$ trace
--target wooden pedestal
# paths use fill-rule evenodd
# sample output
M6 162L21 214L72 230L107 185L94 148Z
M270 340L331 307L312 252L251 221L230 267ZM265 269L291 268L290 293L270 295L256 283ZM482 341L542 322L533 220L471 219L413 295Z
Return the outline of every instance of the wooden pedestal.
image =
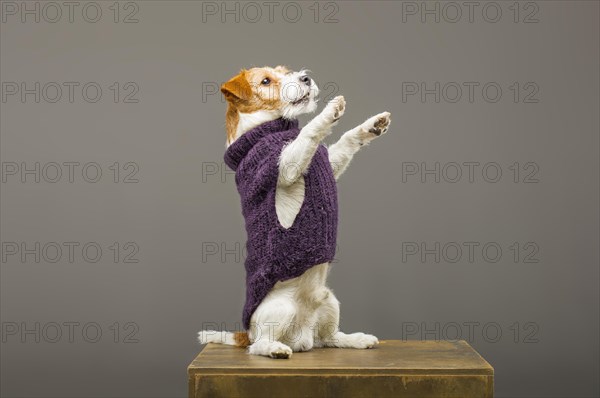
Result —
M327 348L295 353L290 359L275 359L248 355L244 349L225 345L208 344L188 368L190 398L249 397L345 397L403 397L486 398L493 397L494 370L477 352L464 341L407 341L390 340L382 341L376 348L366 350Z

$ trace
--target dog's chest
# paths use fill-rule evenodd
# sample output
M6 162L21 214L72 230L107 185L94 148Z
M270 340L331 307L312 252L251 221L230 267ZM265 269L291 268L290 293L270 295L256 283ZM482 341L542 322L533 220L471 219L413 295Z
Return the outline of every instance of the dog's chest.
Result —
M305 184L304 177L300 176L294 183L289 186L278 186L276 190L276 195L275 204L277 217L280 224L285 228L291 228L296 217L299 213L305 197Z

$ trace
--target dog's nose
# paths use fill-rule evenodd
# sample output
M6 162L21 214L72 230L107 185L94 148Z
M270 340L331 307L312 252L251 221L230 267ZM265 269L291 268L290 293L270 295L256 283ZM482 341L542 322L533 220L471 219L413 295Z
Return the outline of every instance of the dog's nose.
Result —
M312 85L311 84L311 78L307 75L303 75L299 77L299 79L300 81L308 86Z

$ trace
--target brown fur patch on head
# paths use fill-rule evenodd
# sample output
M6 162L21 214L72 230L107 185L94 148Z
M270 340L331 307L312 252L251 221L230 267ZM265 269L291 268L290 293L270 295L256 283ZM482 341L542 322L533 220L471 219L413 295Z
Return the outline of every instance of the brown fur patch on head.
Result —
M253 96L246 107L239 108L243 112L250 112L258 110L270 110L277 109L282 105L280 101L280 93L282 72L270 67L264 67L262 68L253 68L247 71L246 78L252 90Z
M234 139L239 119L239 112L246 113L250 113L262 110L273 110L281 108L282 102L280 98L281 78L290 71L285 66L277 66L276 68L266 67L243 70L237 75L221 86L221 90L227 100L228 106L226 117L226 123L228 142L230 142Z

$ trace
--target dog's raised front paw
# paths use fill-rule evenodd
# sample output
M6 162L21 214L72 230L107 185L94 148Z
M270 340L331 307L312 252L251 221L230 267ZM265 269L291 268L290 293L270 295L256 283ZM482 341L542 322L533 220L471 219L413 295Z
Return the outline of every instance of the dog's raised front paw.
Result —
M386 133L391 122L390 115L392 115L388 112L384 112L368 120L375 119L372 122L372 126L367 130L371 133L377 136L381 135Z
M362 124L362 128L365 132L378 136L386 133L388 129L391 122L390 113L388 112L384 112L370 118Z
M369 143L369 142L387 132L391 122L390 113L388 112L384 112L370 118L363 123L361 127L357 133L357 137L360 145L364 145Z
M344 113L346 104L343 96L337 96L330 101L325 108L322 113L326 121L332 124L338 121Z

